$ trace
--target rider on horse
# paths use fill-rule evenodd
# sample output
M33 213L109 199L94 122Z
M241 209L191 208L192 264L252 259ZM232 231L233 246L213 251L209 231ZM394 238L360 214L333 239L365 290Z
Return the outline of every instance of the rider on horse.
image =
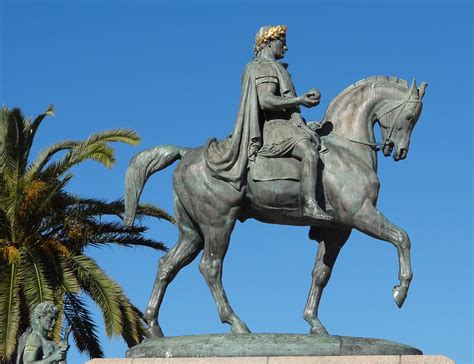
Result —
M242 81L242 91L238 115L232 135L223 141L212 140L209 144L206 155L206 162L214 177L228 182L239 191L245 182L247 169L254 163L256 155L269 158L280 157L293 157L301 160L301 188L304 200L303 216L312 218L328 220L332 219L318 206L316 198L317 165L319 158L320 141L318 135L307 126L301 115L299 106L314 107L320 103L320 93L314 89L300 96L296 96L291 77L287 70L287 65L276 61L284 57L286 50L286 26L264 26L257 32L254 50L255 58L246 66Z

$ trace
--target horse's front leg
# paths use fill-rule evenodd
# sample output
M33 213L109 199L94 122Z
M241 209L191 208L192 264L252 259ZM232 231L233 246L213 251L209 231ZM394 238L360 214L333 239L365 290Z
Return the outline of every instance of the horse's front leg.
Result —
M340 250L350 235L352 229L342 230L323 229L319 239L316 239L314 226L309 232L309 236L312 240L320 240L315 264L312 273L312 281L309 296L304 311L303 317L311 325L310 334L321 335L328 335L327 331L318 318L318 309L322 293L329 280L333 268Z
M370 201L366 200L361 208L354 217L354 227L362 232L378 239L387 241L392 243L397 249L399 261L399 277L400 284L394 287L393 292L393 296L398 307L402 307L407 295L411 280L413 275L411 267L410 252L411 243L407 234L404 230L388 221L380 211L374 207Z

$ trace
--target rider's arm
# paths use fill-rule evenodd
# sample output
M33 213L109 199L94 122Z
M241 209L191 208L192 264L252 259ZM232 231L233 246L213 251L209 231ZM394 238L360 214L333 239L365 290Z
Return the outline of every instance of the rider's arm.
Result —
M270 82L262 83L257 85L257 90L258 98L260 105L263 110L277 110L288 109L302 105L307 107L311 107L315 106L319 104L319 99L315 99L311 92L295 97L283 97L277 95L277 90L278 84Z

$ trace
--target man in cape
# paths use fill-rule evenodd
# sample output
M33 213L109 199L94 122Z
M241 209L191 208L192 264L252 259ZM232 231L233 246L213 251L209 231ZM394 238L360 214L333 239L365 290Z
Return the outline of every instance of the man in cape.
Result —
M311 218L327 220L332 219L318 206L316 198L317 165L319 158L320 141L317 134L307 126L300 112L300 106L313 107L320 103L320 94L315 88L300 96L296 96L291 77L287 70L287 65L276 61L284 57L286 50L286 26L278 25L276 26L264 26L257 32L254 50L255 58L246 66L242 80L242 91L237 119L231 136L223 141L211 140L205 155L207 164L214 177L227 182L239 191L245 183L248 169L254 163L256 155L269 158L282 157L293 157L301 160L301 185L304 202L303 215Z

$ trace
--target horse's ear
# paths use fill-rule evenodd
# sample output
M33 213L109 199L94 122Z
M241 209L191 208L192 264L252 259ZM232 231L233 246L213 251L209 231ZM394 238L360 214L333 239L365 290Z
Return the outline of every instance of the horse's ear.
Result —
M419 94L419 98L422 99L425 93L425 89L428 87L428 83L423 81L420 85L420 87L418 89Z
M419 95L418 94L418 90L416 86L416 79L413 79L410 89L410 95L416 97L417 99Z

